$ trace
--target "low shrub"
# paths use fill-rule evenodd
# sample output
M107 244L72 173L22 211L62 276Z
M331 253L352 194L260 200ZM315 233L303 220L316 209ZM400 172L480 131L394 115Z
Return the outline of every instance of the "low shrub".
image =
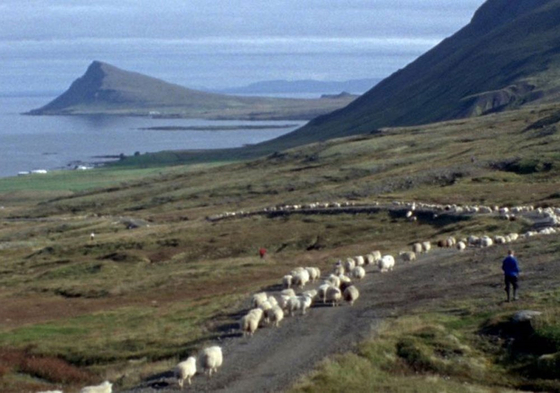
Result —
M416 372L429 372L434 371L435 367L429 356L427 348L426 348L411 338L406 338L397 342L396 347L397 355L402 359Z
M91 374L76 367L61 359L55 357L39 356L32 354L32 348L20 349L4 348L0 350L0 377L16 372L30 375L53 383L68 384L77 384L91 381L92 377Z
M19 371L30 375L39 378L55 383L70 384L74 384L88 382L92 379L90 374L71 365L64 360L52 357L28 357L23 360L19 366Z

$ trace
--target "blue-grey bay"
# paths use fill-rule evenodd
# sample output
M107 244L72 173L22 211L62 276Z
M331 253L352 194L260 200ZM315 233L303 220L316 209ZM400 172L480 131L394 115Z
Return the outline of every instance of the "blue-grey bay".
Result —
M0 97L0 177L15 176L18 172L42 169L70 169L79 163L87 164L103 162L105 156L131 155L137 152L141 153L168 150L207 149L236 147L257 143L283 135L305 124L301 121L218 121L175 119L156 119L137 117L91 116L24 116L20 113L39 107L50 101L52 97ZM139 129L158 127L218 127L220 126L240 128L224 131L162 131ZM288 128L243 129L244 124L252 127L262 125L276 127L287 124L294 125Z

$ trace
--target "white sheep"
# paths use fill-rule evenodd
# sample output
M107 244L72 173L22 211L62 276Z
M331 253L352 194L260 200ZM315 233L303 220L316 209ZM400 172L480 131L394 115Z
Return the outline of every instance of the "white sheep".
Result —
M240 325L240 329L243 333L243 336L247 335L247 334L251 336L257 331L259 325L259 321L258 317L254 314L249 313L242 317L239 324Z
M289 273L293 276L298 273L305 271L305 268L301 267L297 267L295 268Z
M493 245L493 240L488 236L484 236L480 239L480 243L481 247L489 247Z
M467 243L473 245L479 245L481 241L481 239L479 237L472 235L467 238Z
M462 250L466 249L466 245L465 242L461 241L459 241L456 246L456 248L460 251L464 251Z
M303 292L302 295L307 296L308 296L312 299L315 299L318 293L318 291L314 289L310 290L308 290Z
M352 281L350 277L344 275L339 277L340 279L340 283L338 287L342 292L346 287L352 285Z
M289 316L293 316L297 310L301 309L301 304L299 298L296 296L292 297L290 297L287 302L287 311Z
M380 251L376 250L371 252L371 256L372 254L374 258L374 263L377 263L382 257L382 255Z
M272 308L272 305L268 299L267 297L267 299L259 303L258 308L263 309L261 310L265 311L269 309Z
M274 296L269 296L268 299L268 303L272 306L276 306L278 305L278 301L277 300Z
M357 288L354 285L350 286L345 289L343 294L344 300L350 303L350 306L353 306L353 303L357 300L359 296L359 292Z
M300 302L301 303L302 315L306 313L306 310L310 308L312 304L313 300L313 297L308 294L304 294L301 296L299 296Z
M312 297L305 295L293 297L288 300L288 311L290 316L294 315L297 310L301 310L301 314L304 315L307 309L311 306L312 302Z
M260 293L254 294L252 298L252 306L254 307L258 307L260 303L267 300L268 298L268 296L266 292L262 292Z
M365 265L370 265L374 263L375 262L375 258L373 254L369 253L371 254L366 254L365 259Z
M267 311L271 309L272 309L273 305L267 300L260 303L258 308L262 310L263 311L264 321L266 323L268 323L268 316Z
M184 381L186 380L190 386L192 377L196 374L196 359L194 356L190 356L186 360L181 362L176 365L174 372L175 378L176 378L181 389L183 389Z
M326 296L328 288L332 286L333 285L329 282L325 282L325 283L319 286L318 289L318 296L324 304L326 301Z
M414 251L401 251L399 254L399 255L403 261L404 262L411 262L416 260L416 255Z
M341 284L339 288L341 291L341 293L344 293L344 290L348 287L353 285L352 281L348 280L350 281L347 281L341 282Z
M99 385L83 387L80 391L80 393L112 393L112 385L109 381L105 381Z
M341 289L331 286L327 289L326 294L326 301L331 302L331 303L333 307L337 305L342 297L342 294L340 290Z
M342 275L345 273L345 269L341 262L342 261L338 261L336 265L335 264L334 274L338 276L338 275Z
M412 246L412 252L416 253L417 254L422 253L423 249L422 243L414 243Z
M258 324L264 319L264 310L260 308L254 308L249 311L248 315L250 315L253 317L254 317Z
M223 355L221 347L217 346L212 346L202 350L199 356L199 360L201 367L205 373L207 372L210 378L212 374L218 371L216 370L222 365L223 361Z
M363 266L365 263L364 257L362 256L355 256L354 259L356 262L356 266Z
M285 289L280 292L281 296L295 296L295 291L293 289L289 288L290 289Z
M279 303L278 306L284 310L286 311L288 308L288 302L292 295L289 296L285 295L280 295ZM294 294L293 296L295 296Z
M270 322L274 324L274 326L278 327L280 322L284 317L284 312L282 308L278 306L274 306L271 311L270 314Z
M353 277L357 279L361 279L364 278L366 273L364 268L362 266L358 266L354 268L351 273Z
M356 263L354 259L349 257L348 259L347 257L345 264L344 262L344 267L346 271L351 271L356 265Z
M394 267L395 263L394 257L391 255L385 255L380 259L378 263L378 267L382 273L388 271L392 271Z
M292 283L293 276L291 275L285 275L282 279L282 287L287 289L291 287Z
M423 252L426 253L430 251L431 247L431 243L429 241L425 241L421 243L422 245Z
M339 276L332 274L327 278L327 281L331 283L332 285L336 287L340 287L341 281L341 277L344 275Z
M506 244L506 240L504 236L495 236L494 239L494 243L497 244Z
M292 281L293 285L302 288L308 283L310 278L309 273L307 270L302 270L304 271L300 271L293 275L293 279Z
M312 283L316 281L320 276L320 271L318 268L314 267L308 267L304 268L306 269L309 275L310 280Z

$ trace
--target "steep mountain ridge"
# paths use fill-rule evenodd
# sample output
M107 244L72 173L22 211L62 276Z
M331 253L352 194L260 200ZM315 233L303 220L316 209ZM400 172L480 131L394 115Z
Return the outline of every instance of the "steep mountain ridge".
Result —
M371 132L381 127L421 124L515 108L528 103L544 102L558 99L559 81L554 77L560 68L560 32L557 28L560 17L560 0L489 0L478 9L469 24L450 37L446 39L403 69L397 71L345 108L315 119L306 126L290 134L269 142L283 148L338 137Z

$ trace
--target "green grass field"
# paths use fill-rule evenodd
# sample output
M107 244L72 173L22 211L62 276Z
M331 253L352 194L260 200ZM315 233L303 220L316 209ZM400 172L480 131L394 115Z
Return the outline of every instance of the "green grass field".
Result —
M229 211L252 210L280 204L323 201L388 202L399 200L444 203L502 205L533 204L539 206L559 205L560 135L525 128L556 111L555 105L471 119L410 128L384 129L382 133L318 143L246 162L224 153L221 163L178 165L181 154L175 156L173 166L161 166L165 159L80 172L63 171L40 176L0 179L0 306L0 390L7 393L64 386L66 391L100 376L119 381L119 388L133 386L142 378L169 369L176 360L216 336L218 323L235 323L227 316L239 309L252 292L276 283L293 267L315 265L327 270L340 255L358 255L376 248L395 253L418 240L483 233L496 234L527 231L531 223L478 216L464 220L425 220L414 226L390 213L312 216L298 214L273 218L262 216L210 222L205 217ZM328 360L312 375L296 384L295 391L340 391L335 387L346 386L363 392L374 386L385 386L381 391L505 391L518 389L527 379L506 384L511 368L494 360L500 349L480 343L477 331L489 316L503 317L502 311L480 304L478 299L467 299L460 305L443 304L389 321L380 336L357 351ZM541 307L559 295L541 290L532 291L530 306ZM557 306L550 305L551 317L542 330L557 337ZM441 358L435 347L459 353L462 347L472 348L459 357ZM558 243L541 244L545 259L558 254ZM70 368L76 372L75 379L61 382L60 370ZM261 246L269 250L269 258L261 262L257 252ZM444 310L455 307L466 310L464 315L451 315ZM31 357L45 360L41 365L29 366ZM554 388L539 380L533 385Z

